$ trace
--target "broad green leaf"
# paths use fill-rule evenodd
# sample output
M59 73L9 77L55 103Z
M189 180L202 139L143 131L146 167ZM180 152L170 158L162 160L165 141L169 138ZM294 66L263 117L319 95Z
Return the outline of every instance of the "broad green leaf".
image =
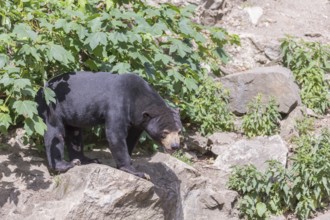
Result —
M12 38L11 40L11 35L9 34L0 34L0 40L1 42L6 44L10 42L11 42Z
M185 84L190 91L193 91L198 89L197 83L196 80L195 80L192 78L186 78L185 80Z
M267 208L265 204L261 202L258 202L256 206L257 213L259 217L263 217L265 214L267 210Z
M62 28L67 24L67 20L65 19L58 19L55 23L54 25L56 29Z
M182 19L179 23L180 31L183 31L181 32L189 36L193 36L195 35L195 31L194 30L190 25L190 20L188 19Z
M7 86L13 84L15 80L14 79L9 77L8 74L5 74L1 76L0 74L0 84L1 84L6 87Z
M53 59L58 61L66 65L69 63L74 61L74 59L71 53L66 50L63 46L54 44L50 44L49 52L48 55L50 59Z
M112 67L112 71L117 72L120 74L130 72L130 68L131 68L130 64L121 62L118 63L114 66Z
M17 38L23 40L30 39L34 41L35 41L38 35L37 34L37 33L32 30L31 27L24 23L18 23L20 24L16 24L14 28L13 33L16 34Z
M32 135L34 131L41 135L44 135L44 133L47 127L46 125L40 117L36 115L34 115L33 118L26 118L24 122L24 128L26 131L28 135Z
M89 22L88 25L91 29L92 34L93 33L99 31L100 31L102 24L102 22L100 18L98 17L94 19Z
M151 30L152 30L154 35L162 35L166 29L167 31L168 29L168 28L163 22L159 22L157 23L153 26Z
M107 43L107 34L103 32L95 32L97 33L93 33L88 36L85 42L85 44L89 44L92 50L94 50L98 45L103 44L101 45L106 45Z
M14 81L14 85L15 89L19 90L24 88L28 86L31 86L31 83L29 79L21 78L19 79L15 79Z
M157 55L156 53L154 60L155 62L160 61L164 64L166 65L171 62L173 61L172 57L169 56L165 54L159 53Z
M13 107L16 111L18 114L22 115L27 118L27 117L32 118L34 114L37 114L37 104L35 102L28 100L22 100L24 101L19 100L14 102Z
M9 112L9 108L4 104L3 103L2 99L0 102L1 106L0 104L0 112L3 112L8 113Z
M189 47L183 42L176 39L172 39L172 45L170 47L170 53L177 52L180 57L183 58L187 55L186 54L191 52L192 51L190 47Z
M5 133L7 133L7 130L10 125L12 122L12 120L9 114L0 112L0 132Z
M31 47L31 46L26 44L24 45L23 45L19 52L20 54L31 55L38 61L40 61L40 57L35 47Z
M6 67L6 65L8 61L8 56L4 54L0 54L0 69L2 69L5 65Z
M56 95L54 91L48 87L44 87L43 89L44 95L47 105L49 105L52 101L52 103L56 103L56 99L55 98Z
M221 41L226 39L226 36L224 32L220 30L212 32L211 33L213 38L214 38Z
M53 29L54 25L48 22L47 19L43 18L40 18L36 20L39 20L39 23L40 27L44 27L49 31L51 31Z

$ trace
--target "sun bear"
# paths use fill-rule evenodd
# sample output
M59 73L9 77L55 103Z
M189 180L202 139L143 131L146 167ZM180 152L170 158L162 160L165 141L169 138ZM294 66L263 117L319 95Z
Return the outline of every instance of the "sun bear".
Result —
M140 177L145 178L145 174L141 172L136 171L132 165L130 156L139 139L143 131L146 131L150 137L167 151L172 151L180 147L180 134L182 126L178 110L169 107L161 97L148 83L138 76L130 73L119 75L106 72L73 72L60 75L53 78L45 85L56 93L56 103L47 104L44 96L44 92L42 88L37 92L36 101L38 104L38 113L47 126L44 136L44 142L48 161L50 168L56 171L64 172L78 164L86 164L98 161L84 157L83 151L82 134L82 128L101 124L105 124L105 130L109 148L116 163L118 169L122 170ZM64 146L66 145L70 162L64 161Z

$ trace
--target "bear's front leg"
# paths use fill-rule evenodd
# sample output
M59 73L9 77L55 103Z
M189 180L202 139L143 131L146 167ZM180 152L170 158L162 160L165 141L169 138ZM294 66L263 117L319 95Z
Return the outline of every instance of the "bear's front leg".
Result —
M131 159L129 155L127 144L126 142L127 132L125 125L116 123L111 123L113 124L106 123L106 136L109 143L109 148L116 163L117 167L117 168L123 171L134 175L145 179L150 179L150 177L146 174L142 172L138 172L131 164Z

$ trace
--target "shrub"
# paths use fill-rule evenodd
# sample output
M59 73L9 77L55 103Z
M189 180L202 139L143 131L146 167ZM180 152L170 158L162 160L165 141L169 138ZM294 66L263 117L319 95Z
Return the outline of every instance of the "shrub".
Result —
M330 134L327 129L318 137L307 135L303 135L296 141L297 151L295 155L292 159L292 165L287 171L279 162L273 161L268 162L269 166L267 170L263 173L259 172L251 165L243 167L236 167L233 171L228 183L229 187L239 192L242 197L239 203L241 214L249 219L265 219L271 214L279 214L289 212L293 212L300 219L306 219L312 215L316 210L329 206L330 186Z
M324 114L330 106L329 93L329 86L325 80L324 76L326 71L330 71L330 45L326 45L316 42L306 42L302 40L298 40L291 38L287 38L282 41L281 47L283 55L283 64L292 70L296 80L301 88L301 94L302 102L309 108L313 109L315 112Z
M5 132L10 125L24 123L26 131L30 135L34 132L42 134L46 127L37 115L36 103L32 101L38 88L42 87L45 81L58 74L74 70L109 71L116 73L136 72L154 86L170 103L181 107L184 119L200 124L200 119L189 109L193 107L189 103L193 98L200 86L204 86L204 80L208 72L208 65L215 75L220 75L220 65L229 59L223 49L226 44L239 42L237 35L229 35L224 29L213 27L207 27L191 22L194 8L190 6L181 8L168 4L163 4L158 7L154 7L147 5L141 1L123 1L81 0L77 2L72 0L53 1L29 0L21 1L17 4L10 0L2 0L0 4L0 126L1 132ZM53 100L54 93L46 88L45 93L48 102ZM213 94L203 98L212 99ZM218 118L211 118L215 122ZM210 81L209 86L213 86Z
M194 123L198 125L202 134L204 135L209 134L216 130L230 131L234 129L233 116L229 109L227 104L229 100L229 92L223 88L220 82L214 82L211 78L205 77L200 86L196 90L196 95L190 97L187 106L189 107L188 114L194 118Z
M272 97L267 105L262 102L262 94L258 94L248 105L248 109L247 114L243 116L243 120L242 127L245 134L249 137L259 136L272 135L278 132L279 126L280 115L278 111L278 107L274 99Z

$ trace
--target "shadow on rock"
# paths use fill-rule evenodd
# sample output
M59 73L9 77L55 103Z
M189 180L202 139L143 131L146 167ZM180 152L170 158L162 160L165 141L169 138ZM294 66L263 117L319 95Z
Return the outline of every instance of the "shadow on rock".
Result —
M150 162L145 159L141 159L136 166L138 170L146 173L151 177L151 181L155 186L155 193L161 198L162 202L162 209L163 207L165 217L164 218L165 220L178 219L183 219L183 212L181 198L180 190L181 182L173 171L166 164L158 162Z
M18 205L20 196L24 191L32 190L33 191L38 191L41 189L48 189L51 184L50 177L43 158L41 158L37 150L23 144L23 129L18 129L10 133L5 137L0 137L1 140L0 153L0 207L3 207L6 203Z

